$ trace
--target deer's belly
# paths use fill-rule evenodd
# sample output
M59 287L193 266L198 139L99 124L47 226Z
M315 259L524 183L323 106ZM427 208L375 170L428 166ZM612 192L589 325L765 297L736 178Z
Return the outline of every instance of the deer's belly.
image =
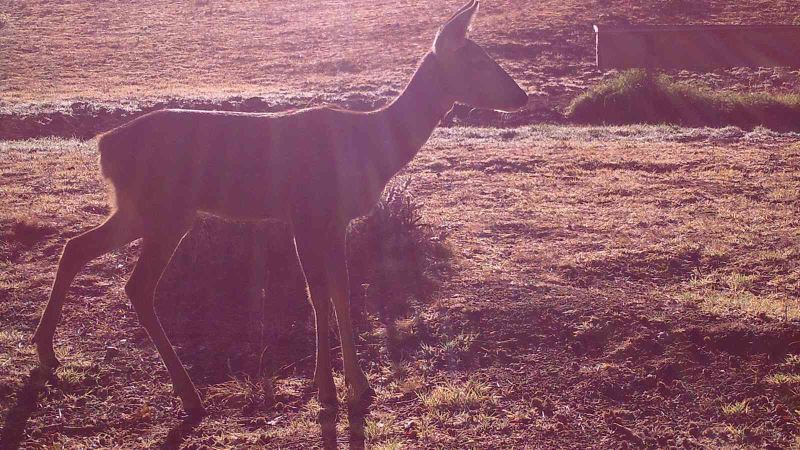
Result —
M199 204L199 210L225 217L240 219L250 219L254 220L271 218L278 219L289 219L289 202L284 189L276 188L271 188L265 180L260 186L233 183L205 193L201 197Z

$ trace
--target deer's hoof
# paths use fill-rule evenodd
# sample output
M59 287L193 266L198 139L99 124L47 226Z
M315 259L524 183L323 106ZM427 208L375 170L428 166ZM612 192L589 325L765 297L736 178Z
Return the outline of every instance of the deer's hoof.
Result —
M47 371L51 372L61 365L59 361L56 357L54 351L51 346L42 346L37 343L37 353L40 367L43 371Z
M187 418L192 419L197 419L207 416L208 412L205 407L201 404L187 408L184 408Z
M353 398L348 401L348 416L356 417L360 416L362 417L367 415L371 406L376 398L376 392L368 385L359 395Z

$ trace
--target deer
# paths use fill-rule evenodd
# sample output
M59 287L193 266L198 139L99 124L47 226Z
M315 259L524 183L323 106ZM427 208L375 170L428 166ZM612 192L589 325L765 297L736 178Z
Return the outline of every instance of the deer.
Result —
M99 166L108 184L113 208L104 223L67 241L60 258L49 298L32 339L42 369L52 372L59 364L52 343L70 284L82 268L93 259L141 238L139 257L124 289L140 322L160 355L186 415L200 417L207 413L196 388L162 328L153 306L157 285L177 246L190 229L198 211L227 218L251 220L276 219L289 223L313 310L316 339L314 380L320 407L318 418L324 448L337 448L336 425L339 406L332 372L329 320L332 308L338 328L345 385L351 448L363 448L365 419L376 396L360 366L350 314L346 246L346 231L350 221L369 212L392 177L411 161L455 103L504 111L520 110L528 103L528 96L509 74L467 35L480 3L470 0L437 30L431 50L425 54L404 90L389 104L373 111L361 112L322 106L281 113L251 113L173 109L152 111L98 136Z

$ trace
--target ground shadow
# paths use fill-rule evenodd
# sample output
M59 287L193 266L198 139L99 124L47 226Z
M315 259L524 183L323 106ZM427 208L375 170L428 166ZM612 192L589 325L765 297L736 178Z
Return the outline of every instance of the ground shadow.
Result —
M175 450L179 449L184 441L202 421L204 417L198 416L188 416L169 431L165 439L160 448L163 450Z
M201 217L177 249L160 285L156 301L156 309L164 327L195 382L203 384L223 382L231 376L245 374L253 376L260 372L260 358L265 348L280 349L284 346L283 337L291 336L299 339L291 348L300 347L299 351L308 351L308 345L313 343L313 330L309 331L311 312L306 298L303 276L295 254L291 232L285 224L274 222L244 223L227 222L213 217ZM265 357L276 358L274 350Z
M22 440L25 434L26 427L31 416L36 410L38 406L38 401L43 391L46 382L53 379L54 375L42 372L39 368L34 368L25 379L23 384L17 393L15 405L11 408L5 420L2 431L0 434L0 449L7 450L19 448Z
M157 314L194 381L202 385L221 383L233 377L250 377L275 376L286 367L298 368L298 361L307 361L314 353L314 333L311 307L307 299L304 276L296 255L291 228L280 222L232 222L201 215L177 249L160 283L156 298ZM387 345L391 360L398 363L411 343L408 334L394 327L397 319L414 317L414 305L427 301L448 272L451 253L442 233L421 222L421 206L409 192L409 179L389 188L371 214L354 222L349 231L348 252L352 311L358 333L377 324L365 318L370 313L387 329Z

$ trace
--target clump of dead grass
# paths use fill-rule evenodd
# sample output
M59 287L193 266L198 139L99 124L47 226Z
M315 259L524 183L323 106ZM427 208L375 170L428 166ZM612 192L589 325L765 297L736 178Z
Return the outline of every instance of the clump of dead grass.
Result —
M21 217L11 217L0 222L0 241L3 241L20 244L24 246L29 247L41 241L46 237L56 232L57 228L53 225L31 217Z
M487 405L493 404L495 400L491 394L489 388L483 383L474 379L470 379L463 383L449 382L438 386L429 392L419 396L423 406L432 411L439 411L458 412L481 409Z
M620 73L617 77L605 81L574 99L567 109L567 117L576 122L598 124L625 124L642 123L661 124L665 123L696 127L708 126L717 127L732 125L751 130L758 126L784 131L800 129L800 94L788 94L721 92L677 82L667 75L655 74L637 68Z
M394 318L408 312L410 298L423 299L433 290L437 275L446 268L450 252L444 241L444 236L435 233L434 229L421 221L421 205L409 192L410 179L406 179L391 186L369 215L352 223L348 239L348 254L352 296L355 304L364 299L369 307L384 317Z
M230 409L237 409L245 411L252 411L257 409L261 409L271 404L274 400L274 392L271 379L266 378L259 383L248 377L241 378L233 378L225 382L214 385L209 387L207 396L210 403L220 405L225 408Z

